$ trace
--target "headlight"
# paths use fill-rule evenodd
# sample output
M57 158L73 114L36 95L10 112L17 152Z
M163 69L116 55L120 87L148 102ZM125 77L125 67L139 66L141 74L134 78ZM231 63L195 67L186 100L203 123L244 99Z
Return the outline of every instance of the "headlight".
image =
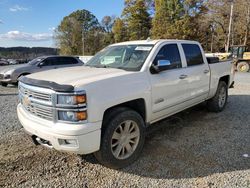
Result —
M83 121L87 119L87 112L85 111L58 111L58 120L65 121L69 121L74 122Z
M5 79L10 79L11 76L8 74L6 75L5 73L4 78Z
M57 102L58 104L71 105L75 105L82 104L86 103L86 95L84 94L80 94L82 95L58 95L58 102Z

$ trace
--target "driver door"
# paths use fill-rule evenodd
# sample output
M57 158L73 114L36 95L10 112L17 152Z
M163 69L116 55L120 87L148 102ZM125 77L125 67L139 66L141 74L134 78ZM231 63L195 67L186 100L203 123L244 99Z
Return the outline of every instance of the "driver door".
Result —
M54 57L49 57L45 59L38 64L35 72L37 72L53 69L57 67L54 65L54 61L56 61L56 58Z
M154 65L161 61L166 61L171 62L168 69L155 74L150 75L152 87L152 120L155 121L161 119L182 109L185 107L185 102L188 97L186 92L188 84L187 80L185 78L185 68L181 68L184 66L181 57L178 44L174 43L166 44L160 48L160 49L153 62Z

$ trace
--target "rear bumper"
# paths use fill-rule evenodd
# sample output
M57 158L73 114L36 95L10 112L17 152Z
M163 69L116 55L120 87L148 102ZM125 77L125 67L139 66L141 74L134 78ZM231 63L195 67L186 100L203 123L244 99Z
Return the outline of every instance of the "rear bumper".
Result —
M84 125L66 124L60 124L62 129L57 130L58 125L54 124L51 125L51 122L42 119L34 116L25 111L19 103L17 108L17 112L19 120L24 128L26 132L34 138L38 138L38 140L42 140L45 142L40 142L38 143L60 151L64 151L71 152L79 154L87 154L92 153L99 150L100 144L101 133L101 129L100 129L102 122L92 123L85 123ZM64 142L72 141L76 144L67 144ZM88 129L89 127L96 127L95 130ZM63 126L68 127L63 129Z

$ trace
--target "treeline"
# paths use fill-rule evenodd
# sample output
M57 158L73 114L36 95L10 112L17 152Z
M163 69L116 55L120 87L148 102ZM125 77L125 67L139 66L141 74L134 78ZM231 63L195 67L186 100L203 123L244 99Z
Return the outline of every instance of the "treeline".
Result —
M37 47L30 48L28 47L14 47L6 48L0 47L0 58L13 59L27 59L29 60L39 56L50 55L56 55L59 53L58 49L53 48Z
M179 39L196 40L202 43L203 47L207 51L215 52L224 51L226 45L228 41L229 24L231 9L231 2L233 2L233 11L231 33L229 39L230 45L239 44L250 45L250 0L244 0L231 1L225 0L125 0L124 5L124 9L119 17L113 16L105 16L100 22L92 13L87 10L79 10L72 13L68 16L64 17L60 24L56 29L54 38L61 54L76 55L92 55L104 47L112 43L133 40L143 40L149 37L152 39Z

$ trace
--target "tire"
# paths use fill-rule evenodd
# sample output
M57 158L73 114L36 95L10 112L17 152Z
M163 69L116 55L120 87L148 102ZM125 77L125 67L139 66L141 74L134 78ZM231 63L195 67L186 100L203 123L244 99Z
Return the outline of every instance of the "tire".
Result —
M240 72L248 72L250 67L249 66L248 62L247 62L243 61L245 62L239 62L237 65L237 70Z
M1 82L3 83L0 84L4 87L7 87L8 83Z
M127 166L136 160L142 151L145 139L145 124L141 116L135 111L129 108L117 108L110 111L104 119L100 149L100 150L94 153L94 155L99 162L103 165L110 168L117 169L122 168ZM129 135L134 137L129 139ZM130 130L127 133L126 130ZM137 135L137 137L134 136Z
M220 81L218 85L218 86L215 96L207 101L207 106L209 111L214 112L219 112L223 111L223 110L225 107L227 102L228 96L228 88L227 84L223 81Z

